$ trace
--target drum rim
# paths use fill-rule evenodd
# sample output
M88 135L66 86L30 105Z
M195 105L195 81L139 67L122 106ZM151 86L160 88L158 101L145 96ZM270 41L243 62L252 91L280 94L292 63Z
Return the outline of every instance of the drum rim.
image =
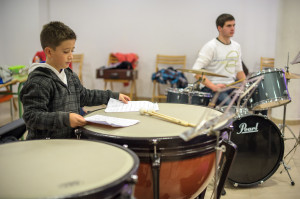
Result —
M97 133L81 127L81 133L89 139L100 139L106 142L113 143L121 145L125 145L138 155L139 159L142 161L148 160L150 157L149 155L153 148L153 140L157 140L157 149L162 161L181 160L197 157L211 153L215 151L216 143L216 137L214 136L201 135L187 142L178 136L160 137L128 137ZM221 137L218 141L221 142ZM181 146L179 147L173 147L175 146Z
M111 196L111 192L115 190L114 194L116 195L120 193L119 192L115 192L120 190L123 186L129 182L131 176L137 173L139 167L140 161L137 155L131 150L123 146L108 142L100 140L89 140L59 139L49 139L49 141L58 140L78 141L89 142L96 142L105 144L113 146L125 151L130 154L130 155L133 159L133 164L131 169L121 177L119 178L115 181L107 184L103 186L88 190L75 193L58 196L54 196L49 198L68 198L89 196L96 196L98 195L105 198L109 196ZM24 140L20 142L32 142L41 141L39 140ZM18 143L16 142L12 142L8 143L4 143L3 145L14 144ZM46 140L42 140L47 142L47 138Z
M273 167L268 173L267 175L258 181L249 183L241 183L234 180L230 178L230 171L228 175L228 179L231 183L235 185L236 184L241 187L247 187L254 186L260 184L261 184L270 178L278 169L283 158L284 152L284 142L283 138L279 135L280 145L280 153L278 154L278 158L276 163ZM260 117L266 119L271 123L272 123L277 130L276 132L281 132L277 125L275 123L264 116L263 115L247 114L249 115L245 115L233 121L232 123L235 121L242 119L243 117L247 117L251 116Z
M250 105L251 110L259 111L260 110L267 110L269 108L273 108L278 107L282 105L287 104L291 102L291 98L289 96L285 96L283 97L278 97L274 99L275 98L264 100L262 100L258 102L254 103ZM271 106L261 109L257 109L256 107L261 105L264 104L272 102L279 102L284 100L290 100L287 103L274 105L275 106Z
M259 76L263 74L275 72L280 72L284 73L284 69L280 68L267 68L269 69L264 69L255 73L255 71L252 75L251 73L250 79L254 77Z

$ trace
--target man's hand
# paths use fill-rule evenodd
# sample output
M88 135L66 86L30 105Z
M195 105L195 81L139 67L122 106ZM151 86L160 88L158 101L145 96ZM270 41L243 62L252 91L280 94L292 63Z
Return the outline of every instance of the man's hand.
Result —
M70 126L73 128L80 126L83 126L87 124L87 122L81 115L74 113L70 113L69 116Z
M131 101L130 97L126 95L120 93L119 96L119 100L126 104L129 102L127 101Z
M226 85L224 84L217 84L215 85L211 88L213 92L216 92L220 90L221 89L226 88Z

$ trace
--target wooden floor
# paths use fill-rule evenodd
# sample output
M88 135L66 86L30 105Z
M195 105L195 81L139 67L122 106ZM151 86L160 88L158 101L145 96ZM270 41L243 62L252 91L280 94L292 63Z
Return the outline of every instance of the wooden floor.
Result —
M231 183L227 182L225 186L226 194L220 198L229 199L300 199L300 147L299 147L289 155L285 160L285 162L289 168L290 175L294 181L296 185L292 186L287 172L283 168L282 163L277 170L267 181L262 184L253 187L247 188L234 187ZM10 114L10 108L9 103L0 103L0 126L10 122L11 121ZM295 139L290 140L286 140L284 143L285 147L285 155L289 152L295 144ZM300 125L291 125L289 126L297 138L299 135L300 129ZM205 199L211 198L211 193L213 188L212 183L208 187ZM285 135L286 138L292 137L291 132L286 128ZM18 112L15 112L13 120L18 118ZM86 109L91 110L98 107L93 107Z

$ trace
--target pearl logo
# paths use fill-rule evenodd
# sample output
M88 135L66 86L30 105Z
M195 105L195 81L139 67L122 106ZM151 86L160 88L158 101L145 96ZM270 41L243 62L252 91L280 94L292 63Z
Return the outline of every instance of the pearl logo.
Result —
M242 134L253 133L258 132L258 126L259 122L258 124L257 122L255 127L247 127L247 124L245 123L241 123L239 126L240 130L241 131L236 133L238 134Z

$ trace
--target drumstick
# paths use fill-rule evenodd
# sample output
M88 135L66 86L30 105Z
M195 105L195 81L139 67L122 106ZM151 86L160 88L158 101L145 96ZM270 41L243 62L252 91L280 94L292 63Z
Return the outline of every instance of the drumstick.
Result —
M233 85L241 82L245 80L245 78L243 78L237 81L226 85L226 87L229 87Z
M156 112L152 110L148 110L148 111L144 109L140 109L140 113L141 115L146 114L153 116L157 116L158 117L174 123L185 126L195 127L197 125L193 124L187 122L173 117L159 113Z

